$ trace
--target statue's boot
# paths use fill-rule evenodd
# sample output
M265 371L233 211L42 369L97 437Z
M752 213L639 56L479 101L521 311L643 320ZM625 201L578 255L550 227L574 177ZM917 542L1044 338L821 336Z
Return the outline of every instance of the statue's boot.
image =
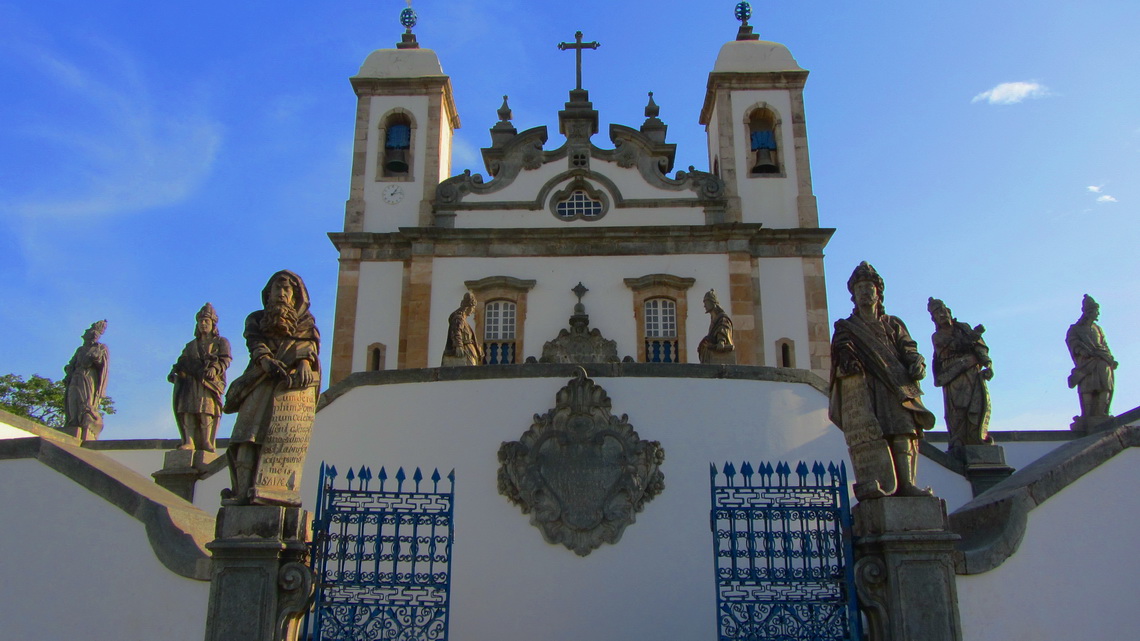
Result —
M900 439L891 443L892 454L898 476L898 488L893 496L914 497L934 496L930 488L920 488L914 484L917 464L917 441L913 439Z
M227 450L227 457L230 463L231 487L228 491L223 491L223 498L232 504L243 505L249 505L249 496L253 486L253 478L255 469L254 460L255 456L254 445L246 443L241 444L231 445Z
M197 449L203 450L209 452L215 452L215 440L218 421L218 417L207 415L201 415L198 429L199 439L197 445Z

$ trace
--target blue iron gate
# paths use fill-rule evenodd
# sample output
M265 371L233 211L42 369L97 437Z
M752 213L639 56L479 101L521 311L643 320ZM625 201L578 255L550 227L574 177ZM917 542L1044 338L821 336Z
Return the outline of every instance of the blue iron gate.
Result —
M850 511L845 466L815 464L810 468L802 461L795 468L796 484L788 463L761 463L756 471L747 461L738 470L729 462L719 471L710 465L712 497L711 525L714 535L718 616L718 638L722 641L748 640L809 641L859 641L861 634L854 587Z
M378 476L378 489L370 489L374 476L368 466L346 473L344 489L336 489L337 468L322 464L317 509L314 519L312 562L317 584L311 631L313 641L446 640L448 636L448 612L450 589L450 563L453 539L453 504L454 470L447 477L448 491L438 491L441 477L437 469L430 477L431 491L421 491L422 473L417 467L411 478L415 490L404 488L407 478L402 467L395 475L396 489L384 489L389 477L382 466Z

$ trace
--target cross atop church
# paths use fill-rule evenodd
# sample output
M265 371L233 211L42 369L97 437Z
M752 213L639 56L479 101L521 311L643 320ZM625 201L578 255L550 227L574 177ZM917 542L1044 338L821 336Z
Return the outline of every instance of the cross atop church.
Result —
M558 44L559 50L574 49L576 54L576 90L582 90L582 58L581 54L583 49L597 49L601 44L595 41L586 43L582 41L583 35L581 31L577 31L575 35L576 40L572 43L564 42Z

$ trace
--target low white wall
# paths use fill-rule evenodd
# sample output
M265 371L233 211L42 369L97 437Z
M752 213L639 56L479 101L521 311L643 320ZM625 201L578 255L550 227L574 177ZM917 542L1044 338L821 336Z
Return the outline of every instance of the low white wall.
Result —
M552 409L556 392L568 381L563 378L533 378L379 385L355 388L318 413L303 483L307 506L312 510L321 460L336 464L343 478L349 466L371 465L375 475L383 464L391 475L402 465L410 475L415 466L456 472L451 628L454 638L516 640L551 639L698 639L716 636L715 588L709 520L710 500L709 463L773 460L846 461L846 448L841 433L827 421L827 397L806 384L707 379L600 377L594 380L610 394L615 415L626 414L643 439L660 441L665 451L665 491L648 504L617 545L604 545L583 559L561 546L548 545L527 517L496 492L497 451L503 441L517 440L532 422L532 415Z
M1134 639L1140 626L1140 612L1134 604L1140 591L1140 575L1136 571L1136 542L1140 516L1140 451L1133 447L1122 452L1029 512L1027 531L1017 552L996 569L982 574L958 577L959 605L966 641L1036 641L1042 639L1078 639L1082 641Z
M209 584L176 576L158 561L147 538L144 525L76 483L34 460L0 460L0 503L6 511L0 529L5 544L0 551L0 637L7 639L83 639L89 641L120 641L126 639L162 639L166 641L200 641L204 634Z
M32 437L36 435L22 429L0 422L0 440Z

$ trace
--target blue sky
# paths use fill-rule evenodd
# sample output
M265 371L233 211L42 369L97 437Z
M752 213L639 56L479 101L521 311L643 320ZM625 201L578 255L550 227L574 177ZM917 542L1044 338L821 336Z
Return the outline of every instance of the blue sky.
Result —
M271 272L288 267L305 277L330 347L337 256L325 233L342 228L356 99L347 80L370 51L396 43L401 2L349 0L284 5L261 2L42 2L0 5L0 279L3 285L0 373L59 375L91 321L109 318L110 389L120 413L107 419L105 438L175 437L166 373L193 331L193 314L208 299L218 308L222 332L239 347L242 323ZM962 321L985 324L997 375L991 384L994 429L1061 429L1077 411L1076 394L1064 385L1071 364L1063 340L1087 291L1102 304L1101 324L1121 365L1114 411L1140 405L1140 350L1135 337L1140 158L1140 6L1134 0L941 2L755 2L753 23L761 37L785 43L810 75L805 95L811 160L821 224L838 229L826 251L831 319L850 313L845 280L859 260L871 261L886 278L886 310L905 319L924 353L930 354L927 296L942 297ZM573 83L573 56L554 47L579 29L603 47L585 54L584 83L604 123L640 124L647 91L653 91L678 152L677 167L707 169L705 133L697 121L707 79L720 46L736 34L731 2L607 2L543 3L514 0L486 3L416 1L420 45L435 49L452 80L463 127L457 131L454 171L482 171L478 157L504 93L510 95L516 127L557 126L556 115ZM926 381L927 403L941 417L941 393ZM230 378L245 366L240 347Z

